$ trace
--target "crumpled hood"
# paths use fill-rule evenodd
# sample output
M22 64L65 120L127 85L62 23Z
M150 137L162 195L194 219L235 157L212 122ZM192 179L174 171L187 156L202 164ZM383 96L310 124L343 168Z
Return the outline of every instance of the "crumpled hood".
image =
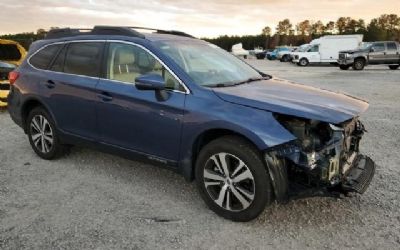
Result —
M291 82L274 78L269 80L264 80L230 87L214 88L213 90L217 96L228 102L282 114L322 121L334 124L338 124L357 116L367 110L369 104L362 100L346 95Z

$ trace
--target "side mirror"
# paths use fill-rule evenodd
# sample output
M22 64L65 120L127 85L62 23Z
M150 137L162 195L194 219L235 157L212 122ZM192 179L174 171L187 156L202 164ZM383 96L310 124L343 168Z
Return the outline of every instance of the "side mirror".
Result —
M370 49L370 52L375 52L375 50L372 46Z
M153 90L157 91L164 90L165 88L165 81L162 76L161 76L157 74L147 74L139 76L135 80L135 85L138 90Z

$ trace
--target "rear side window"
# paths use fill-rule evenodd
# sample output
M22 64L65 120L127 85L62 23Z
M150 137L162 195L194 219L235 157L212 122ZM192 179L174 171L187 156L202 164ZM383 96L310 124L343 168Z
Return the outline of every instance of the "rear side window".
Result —
M387 43L387 49L390 50L397 50L397 48L396 43L390 42L392 43Z
M21 59L21 55L20 52L15 44L0 44L0 60L7 61L17 61Z
M62 44L56 44L54 45L50 45L46 47L45 47L32 56L29 61L32 66L39 69L47 69L53 59L59 50L62 46Z
M66 55L67 49L68 46L65 46L60 52L50 68L51 71L62 72L63 72L64 68L64 64Z
M101 57L104 43L96 42L79 42L69 44L66 54L63 72L71 74L89 76L94 77L98 77L100 73Z

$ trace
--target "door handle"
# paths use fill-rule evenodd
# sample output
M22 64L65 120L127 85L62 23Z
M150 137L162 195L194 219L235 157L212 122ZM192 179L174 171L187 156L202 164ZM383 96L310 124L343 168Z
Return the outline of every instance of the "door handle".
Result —
M50 89L53 89L55 86L55 82L51 80L48 80L45 84L46 87Z
M104 92L102 93L97 95L102 101L107 102L112 101L113 99L111 95L108 93Z

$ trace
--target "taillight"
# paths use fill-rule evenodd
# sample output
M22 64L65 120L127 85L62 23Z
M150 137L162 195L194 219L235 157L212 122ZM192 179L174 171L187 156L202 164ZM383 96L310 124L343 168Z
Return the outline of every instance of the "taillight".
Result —
M18 78L19 77L19 73L15 71L10 71L12 72L9 72L8 78L11 85L15 83L15 82Z

